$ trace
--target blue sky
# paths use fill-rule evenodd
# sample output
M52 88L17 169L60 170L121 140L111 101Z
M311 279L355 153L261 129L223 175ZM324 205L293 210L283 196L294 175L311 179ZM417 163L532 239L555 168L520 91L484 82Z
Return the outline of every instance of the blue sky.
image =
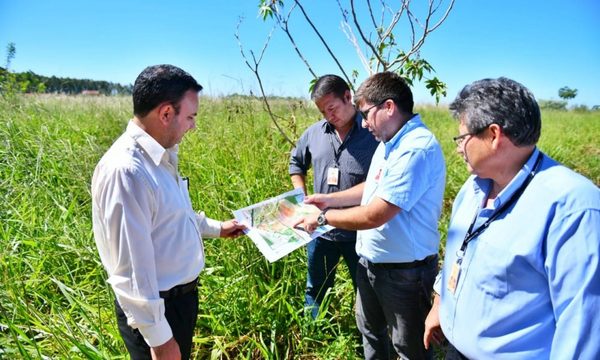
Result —
M15 71L32 71L39 74L112 81L125 84L132 83L137 75L145 66L160 63L170 63L188 70L205 88L205 94L217 96L236 92L240 93L257 92L256 79L244 64L234 35L240 15L244 17L239 29L245 49L260 50L272 25L257 17L258 0L207 1L109 0L98 1L70 0L0 0L0 65L4 66L7 44L14 41L17 52L10 68ZM449 103L464 85L481 78L505 76L515 79L531 89L538 99L558 99L558 88L565 86L578 89L578 95L570 104L600 105L600 0L505 0L499 1L457 0L449 18L437 31L430 34L421 50L421 55L432 64L438 77L448 84L448 96L440 102ZM307 96L310 75L293 51L282 32L275 32L261 67L263 80L268 93L281 95ZM361 69L353 49L340 30L340 15L335 0L306 0L306 9L347 67ZM297 39L318 74L339 72L306 26L298 20L290 24L296 32ZM434 102L422 85L416 85L414 91L417 102L430 103ZM362 70L359 83L367 74Z

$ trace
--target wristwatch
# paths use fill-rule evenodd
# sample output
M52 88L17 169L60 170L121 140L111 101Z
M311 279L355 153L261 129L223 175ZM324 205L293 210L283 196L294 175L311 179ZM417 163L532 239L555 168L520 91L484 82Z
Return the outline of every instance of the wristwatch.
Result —
M325 209L318 215L317 219L317 223L319 226L323 226L328 224L325 214L330 209Z

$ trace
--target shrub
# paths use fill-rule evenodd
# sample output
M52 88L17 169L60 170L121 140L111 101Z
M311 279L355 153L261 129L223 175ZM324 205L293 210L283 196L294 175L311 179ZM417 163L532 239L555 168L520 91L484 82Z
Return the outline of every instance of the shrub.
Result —
M544 110L557 110L566 111L567 101L557 100L539 100L538 103L541 109Z

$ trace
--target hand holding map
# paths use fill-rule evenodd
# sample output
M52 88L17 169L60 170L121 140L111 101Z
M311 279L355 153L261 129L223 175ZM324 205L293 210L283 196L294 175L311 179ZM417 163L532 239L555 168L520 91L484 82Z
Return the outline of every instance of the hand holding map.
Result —
M275 261L334 228L330 226L323 226L319 227L309 234L303 228L293 226L304 216L320 212L316 206L304 203L304 194L302 189L296 189L267 200L233 212L236 219L241 223L247 226L246 234L250 237L264 256L271 262Z

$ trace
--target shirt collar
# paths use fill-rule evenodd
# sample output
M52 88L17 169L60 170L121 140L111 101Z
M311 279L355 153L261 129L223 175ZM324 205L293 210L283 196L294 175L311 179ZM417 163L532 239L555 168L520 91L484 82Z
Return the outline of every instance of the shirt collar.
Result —
M385 148L385 160L389 155L389 154L397 145L401 138L415 128L423 126L421 119L419 114L416 114L406 122L388 142L384 142Z
M509 200L515 191L517 191L532 171L539 153L539 149L535 146L534 150L527 161L515 176L503 190L498 195L494 201L494 208L499 208L504 203ZM476 176L474 180L474 189L476 193L480 191L482 196L487 195L491 189L491 179L483 179Z
M166 149L161 145L152 137L131 120L126 127L126 133L140 145L140 147L144 149L156 166L158 166L164 157L176 157L178 149L178 144L169 149Z

